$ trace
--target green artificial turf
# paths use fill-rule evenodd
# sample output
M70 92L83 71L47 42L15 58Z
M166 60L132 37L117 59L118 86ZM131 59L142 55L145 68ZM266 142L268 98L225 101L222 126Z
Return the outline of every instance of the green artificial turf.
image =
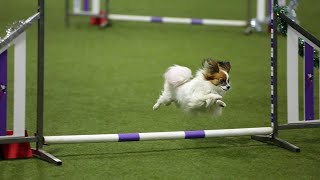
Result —
M64 1L46 0L45 68L45 90L44 131L46 135L89 134L143 132L189 130L258 127L270 125L270 41L268 32L256 33L246 37L243 33L244 29L233 27L194 26L170 24L156 24L128 22L113 22L113 26L104 30L88 25L89 17L73 17L69 28L64 28ZM320 154L320 129L280 131L280 137L302 148L301 153L293 153L277 147L250 140L250 137L232 137L191 140L178 140L143 142L55 145L45 146L45 150L64 161L61 168L37 159L0 161L0 179L225 179L315 179L319 178ZM157 111L152 111L152 107L161 92L163 81L162 74L169 65L176 64L187 66L196 71L201 65L202 59L209 57L231 61L231 89L224 99L227 105L222 116L216 120L204 115L193 117L185 115L174 106L162 107ZM209 18L244 19L246 15L246 0L230 0L226 1L210 0L190 1L176 0L166 1L144 0L135 1L125 0L113 0L111 9L113 13ZM36 94L37 66L36 61L37 27L33 26L27 33L28 56L27 71L27 127L30 134L34 133L36 114ZM4 37L6 27L14 21L27 18L36 11L37 4L36 0L0 0L0 36ZM320 15L319 2L314 0L300 2L298 9L298 17L302 26L320 38L320 26L317 19ZM285 123L286 111L286 84L285 67L286 42L284 37L279 37L279 118L281 123ZM8 85L12 84L13 77L11 72ZM9 69L13 70L13 62L9 61ZM9 107L12 107L12 97L9 97ZM12 109L9 109L9 119L12 119ZM9 96L13 90L9 88ZM12 50L9 55L13 57Z

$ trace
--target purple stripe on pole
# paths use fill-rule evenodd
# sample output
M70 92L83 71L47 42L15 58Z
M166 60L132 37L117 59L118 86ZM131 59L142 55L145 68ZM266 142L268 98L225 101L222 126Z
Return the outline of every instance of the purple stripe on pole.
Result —
M121 134L117 135L119 136L119 142L132 141L139 141L140 139L140 137L138 133L130 133L126 134Z
M203 24L203 23L202 19L191 19L191 24L199 25Z
M89 0L83 0L83 10L85 11L89 11Z
M154 16L152 17L151 18L151 22L162 23L163 22L162 17L158 17Z
M268 15L271 16L272 2L272 0L268 0Z
M0 54L0 136L5 136L6 134L6 130L7 112L7 96L6 92L7 78L7 50Z
M199 130L197 131L185 131L185 139L202 138L205 138L205 134L204 130Z
M305 108L305 120L314 120L314 84L313 80L314 72L313 51L314 51L312 46L305 42L305 60L304 58L305 64Z

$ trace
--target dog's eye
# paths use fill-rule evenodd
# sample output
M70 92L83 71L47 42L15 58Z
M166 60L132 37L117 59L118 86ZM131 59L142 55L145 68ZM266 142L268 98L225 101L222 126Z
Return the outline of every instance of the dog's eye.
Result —
M222 83L225 81L223 79L219 79L219 82Z

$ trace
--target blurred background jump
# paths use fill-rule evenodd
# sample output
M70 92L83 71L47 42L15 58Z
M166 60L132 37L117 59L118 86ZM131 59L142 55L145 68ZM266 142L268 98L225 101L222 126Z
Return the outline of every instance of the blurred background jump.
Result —
M267 13L266 6L266 0L257 0L256 13L256 17L254 19L251 11L252 7L252 0L247 0L246 11L246 19L239 20L223 19L211 19L203 18L205 19L195 18L176 17L156 16L128 15L129 14L110 14L110 0L73 0L72 4L69 0L65 0L65 23L68 27L69 23L69 16L91 16L90 23L93 25L98 25L101 27L105 27L110 25L111 21L130 21L141 22L164 23L189 24L194 25L228 26L246 27L246 32L249 33L253 31L262 31L261 25L266 23L270 20L269 16L270 12L270 7ZM71 3L72 9L69 7Z

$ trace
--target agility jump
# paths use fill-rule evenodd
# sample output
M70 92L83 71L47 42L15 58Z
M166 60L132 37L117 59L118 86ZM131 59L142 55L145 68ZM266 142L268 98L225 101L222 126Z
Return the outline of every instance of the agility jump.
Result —
M257 13L256 18L252 18L251 12L252 0L247 0L247 16L245 20L238 20L216 19L209 19L189 18L175 17L145 16L139 15L117 14L110 14L110 9L109 0L73 0L72 4L69 0L65 0L65 23L68 27L69 23L69 16L89 16L100 17L103 22L97 23L102 27L107 25L107 21L130 21L141 22L164 23L186 24L197 25L225 26L248 27L248 31L253 30L261 31L261 27L260 24L265 23L266 19L265 10L265 0L257 0L257 4L256 11ZM104 2L104 7L100 8L100 2ZM70 12L70 3L72 6L72 10Z
M234 129L207 130L187 131L161 132L135 133L111 134L81 135L47 136L43 135L43 93L44 71L44 0L38 0L39 4L38 13L30 17L26 22L0 42L0 47L1 61L6 60L7 56L5 55L6 51L10 45L14 44L19 46L18 36L24 33L27 27L31 26L32 22L38 21L38 69L37 114L37 129L34 136L26 137L22 134L22 130L17 131L21 133L12 136L1 134L0 140L0 144L24 143L29 142L36 142L36 148L32 150L34 156L57 165L61 165L62 161L43 150L43 144L85 143L112 142L138 141L147 140L161 140L184 139L219 137L232 136L247 136L251 135L253 139L265 142L270 142L276 145L287 149L294 152L300 152L299 148L285 141L278 138L278 131L284 129L309 128L320 127L320 122L317 120L312 120L312 111L307 107L312 106L312 101L306 100L306 121L300 122L293 121L288 121L288 124L279 125L277 115L278 106L277 105L277 21L272 12L271 16L272 20L271 39L271 127L244 128ZM292 49L291 43L297 43L296 38L297 36L304 38L307 43L314 48L319 49L320 45L320 41L306 31L283 14L279 15L288 23L290 32L288 40L288 54L297 53L296 49ZM309 77L314 73L309 71L309 64L306 73L307 80L305 83L307 88L310 87ZM288 104L294 104L294 106L288 105L290 111L296 110L296 104L290 101ZM287 99L297 98L296 93L291 91L287 93L291 98ZM309 98L311 91L306 90L306 99ZM291 66L291 59L288 59L288 67ZM17 48L18 51L22 51L26 48ZM308 61L309 56L305 55L305 60ZM296 77L297 71L291 72ZM1 115L1 122L3 122L4 115ZM296 114L288 117L289 118L296 117ZM18 64L17 66L24 66L24 64ZM306 46L307 51L311 47ZM2 123L0 128L4 129ZM7 68L0 67L2 70ZM18 98L26 98L22 97L18 96ZM273 3L277 4L276 0ZM5 82L0 82L5 85ZM293 80L287 79L291 82ZM290 37L295 37L291 39Z

